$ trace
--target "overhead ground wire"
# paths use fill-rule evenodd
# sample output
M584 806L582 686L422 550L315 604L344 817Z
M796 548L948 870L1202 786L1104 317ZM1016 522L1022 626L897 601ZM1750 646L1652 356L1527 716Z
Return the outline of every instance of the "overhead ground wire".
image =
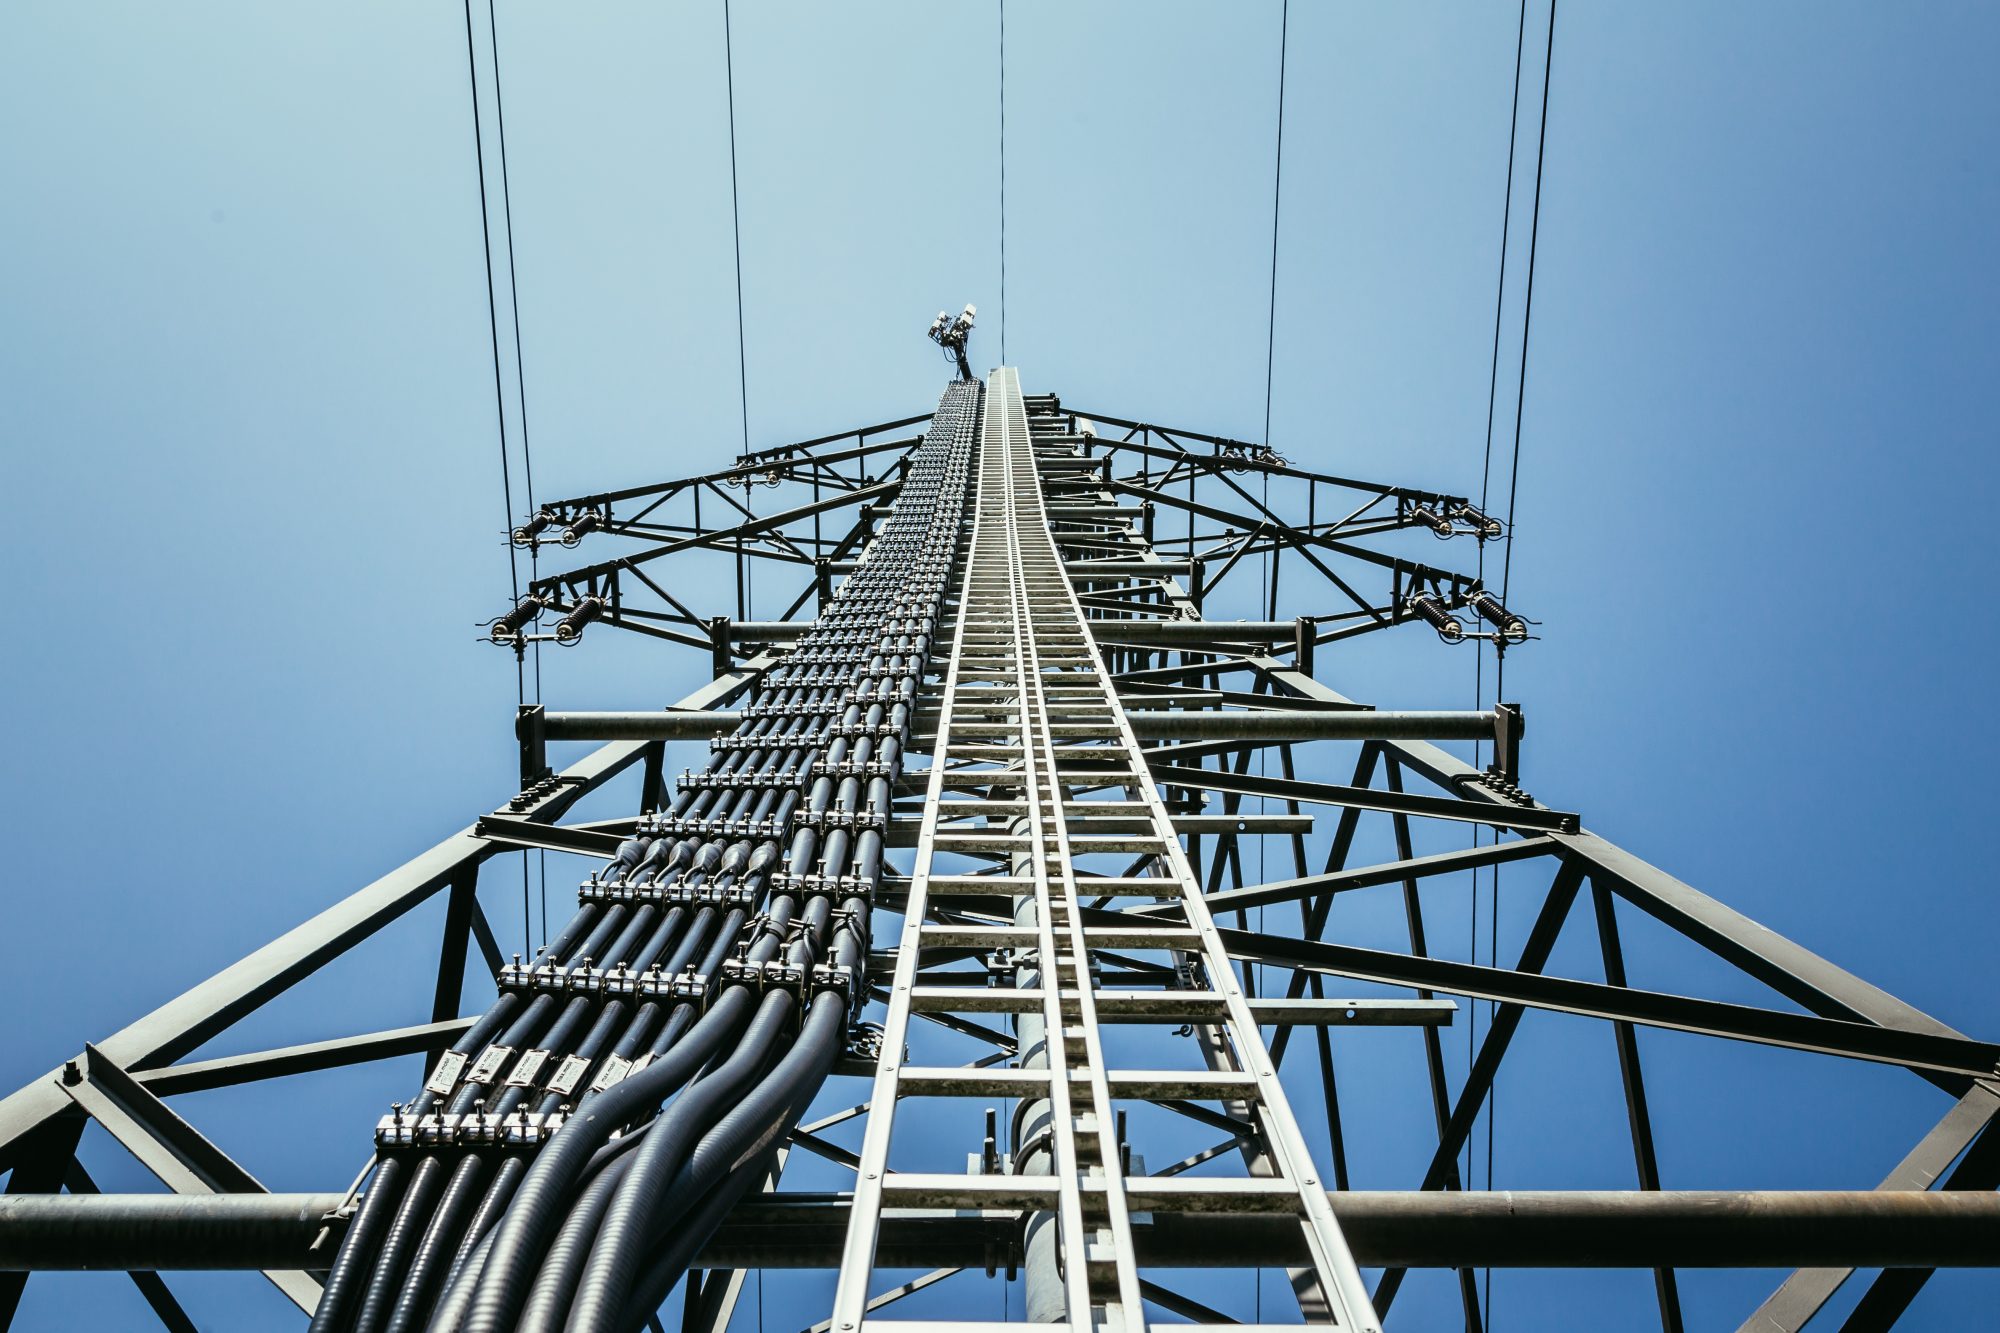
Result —
M1511 224L1512 187L1515 171L1527 0L1520 0L1512 90L1510 94L1510 119L1496 281L1480 503L1481 514L1489 511L1493 442L1496 415L1498 372ZM1469 919L1469 959L1476 964L1479 960L1478 939L1480 871L1474 869ZM1479 645L1475 654L1475 709L1485 707L1483 688L1484 645ZM1467 1069L1471 1068L1477 1031L1477 1007L1472 1005L1467 1030ZM1479 578L1483 584L1486 542L1480 541L1477 554ZM1466 1175L1469 1180L1473 1167L1473 1138L1467 1136ZM1475 826L1473 833L1474 845L1479 845L1480 830ZM1475 742L1475 765L1483 747Z

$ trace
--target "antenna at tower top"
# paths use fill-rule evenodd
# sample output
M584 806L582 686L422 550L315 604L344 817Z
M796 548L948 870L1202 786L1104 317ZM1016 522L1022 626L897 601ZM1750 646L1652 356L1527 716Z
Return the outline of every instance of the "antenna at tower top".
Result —
M966 353L966 344L973 327L976 310L969 302L955 319L943 311L939 312L928 331L928 336L954 358L960 379L967 382L973 379Z

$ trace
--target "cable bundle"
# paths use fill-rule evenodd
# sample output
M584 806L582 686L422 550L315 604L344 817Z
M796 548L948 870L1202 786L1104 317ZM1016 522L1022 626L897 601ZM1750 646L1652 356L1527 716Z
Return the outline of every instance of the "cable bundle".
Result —
M735 1200L763 1179L775 1148L796 1123L845 1045L850 1016L863 999L872 894L881 877L891 799L957 556L982 392L975 382L947 387L924 442L911 454L894 509L860 564L786 663L766 675L735 734L718 739L711 763L594 878L575 917L532 963L503 971L500 998L440 1061L421 1094L377 1127L379 1161L311 1321L314 1332L638 1328L673 1287Z

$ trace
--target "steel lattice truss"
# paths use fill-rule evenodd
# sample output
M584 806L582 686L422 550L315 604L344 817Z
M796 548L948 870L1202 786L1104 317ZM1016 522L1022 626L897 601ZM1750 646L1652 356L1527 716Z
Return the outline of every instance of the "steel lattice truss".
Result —
M759 452L704 477L553 502L515 529L517 545L628 543L625 552L539 579L491 633L516 649L620 629L708 651L715 679L667 711L522 711L520 796L0 1103L0 1325L34 1268L126 1269L168 1327L191 1327L160 1271L255 1268L328 1327L455 1325L450 1280L506 1227L436 1201L493 1199L548 1175L570 1118L606 1120L596 1171L615 1219L617 1176L753 1044L720 1047L685 1090L688 1036L731 1007L777 1044L743 1069L744 1106L779 1087L720 1177L672 1175L686 1209L627 1245L642 1276L599 1323L633 1323L660 1302L689 1330L727 1325L747 1268L840 1270L826 1329L946 1323L995 1307L976 1285L1018 1272L1030 1324L1232 1323L1182 1271L1283 1267L1307 1322L1376 1328L1413 1268L1453 1272L1466 1326L1483 1326L1479 1267L1653 1268L1661 1325L1681 1327L1676 1268L1798 1266L1744 1327L1800 1329L1858 1269L1877 1269L1848 1326L1892 1324L1936 1266L1991 1264L2000 1253L2000 1048L1960 1034L1623 851L1518 786L1519 710L1389 712L1354 703L1315 678L1317 648L1415 621L1446 639L1519 643L1526 625L1469 575L1407 557L1408 533L1483 542L1498 526L1461 497L1309 472L1258 446L1065 408L1004 372L948 390L938 412ZM1636 1032L1643 1027L1902 1067L1941 1089L1951 1105L1876 1191L1664 1191ZM1461 1157L1517 1033L1535 1011L1606 1024L1630 1127L1631 1190L1488 1193L1466 1189ZM377 1126L373 1169L348 1190L275 1196L171 1107L176 1095L416 1055L425 1092ZM209 1054L236 1022L440 895L447 919L431 1003L405 1027L238 1054ZM1345 1042L1419 1043L1432 1156L1395 1192L1348 1188L1367 1153L1335 1056ZM482 865L526 848L597 858L577 920L533 963L506 964L479 900ZM1501 865L1541 906L1511 966L1455 959L1428 947L1424 893ZM1769 989L1769 1003L1724 1002L1630 986L1618 924L1638 912ZM76 1150L93 1121L163 1181L167 1194L100 1197ZM1400 896L1404 947L1362 947L1331 927L1336 902L1357 894ZM330 1287L385 1267L407 1311L327 1314ZM662 561L697 556L735 568L733 605L705 605ZM677 941L701 912L709 961L668 969L612 934ZM754 618L750 563L795 567L799 588L776 620ZM367 1205L395 1185L415 1235L450 1243L400 1254ZM1589 935L1600 977L1550 975L1559 940ZM469 957L493 974L500 997L485 1015L460 1014ZM1449 1069L1443 1035L1492 1005L1467 1069ZM624 791L629 817L562 822L583 798ZM525 1011L579 1015L506 1045ZM672 782L679 746L704 740L712 756ZM1490 743L1494 764L1478 768L1440 746ZM645 1012L622 1046L583 1037ZM1250 850L1265 843L1289 873L1260 877ZM1287 598L1328 609L1280 620L1280 575ZM554 771L551 746L599 745ZM1357 865L1376 830L1395 855ZM1262 618L1208 618L1219 603Z

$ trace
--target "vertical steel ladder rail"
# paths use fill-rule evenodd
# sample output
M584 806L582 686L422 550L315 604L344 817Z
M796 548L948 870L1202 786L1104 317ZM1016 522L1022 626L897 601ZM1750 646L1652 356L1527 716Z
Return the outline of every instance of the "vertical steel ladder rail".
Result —
M1339 1328L1380 1329L1258 1028L1065 573L1049 525L1033 441L1015 371L1001 368L987 380L970 548L962 568L957 623L943 690L924 811L832 1325L838 1333L914 1325L868 1318L869 1286L883 1210L899 1208L1023 1209L1055 1217L1059 1281L1036 1281L1036 1248L1030 1243L1028 1328L1144 1328L1144 1305L1132 1234L1133 1214L1264 1211L1298 1218L1318 1285ZM1003 1094L1046 1104L1052 1162L1047 1174L891 1172L888 1161L900 1097ZM1121 1158L1114 1101L1119 1095L1231 1102L1250 1108L1272 1173L1247 1177L1130 1175ZM1148 993L1100 987L1094 956L1108 945L1172 952L1197 987L1172 992L1176 1015L1199 1007L1228 1068L1194 1072L1119 1067L1106 1053L1099 1022L1147 1021ZM1003 991L919 985L923 951L964 933L930 922L932 901L955 893L1008 894L1017 902L1014 926L981 928L983 941L1032 953L1034 984ZM1019 1068L975 1071L903 1064L913 1013L970 1007L1010 1009L1023 1023ZM1177 902L1185 923L1135 917L1114 929L1089 923L1083 893ZM962 850L1006 857L1008 874L956 875L938 868L937 855ZM1075 858L1107 853L1145 862L1153 873L1079 877ZM988 827L968 834L944 822L976 811ZM975 804L950 799L969 787L981 795ZM1037 1051L1028 1036L1038 1017L1043 1038ZM1123 800L1081 800L1109 788Z

